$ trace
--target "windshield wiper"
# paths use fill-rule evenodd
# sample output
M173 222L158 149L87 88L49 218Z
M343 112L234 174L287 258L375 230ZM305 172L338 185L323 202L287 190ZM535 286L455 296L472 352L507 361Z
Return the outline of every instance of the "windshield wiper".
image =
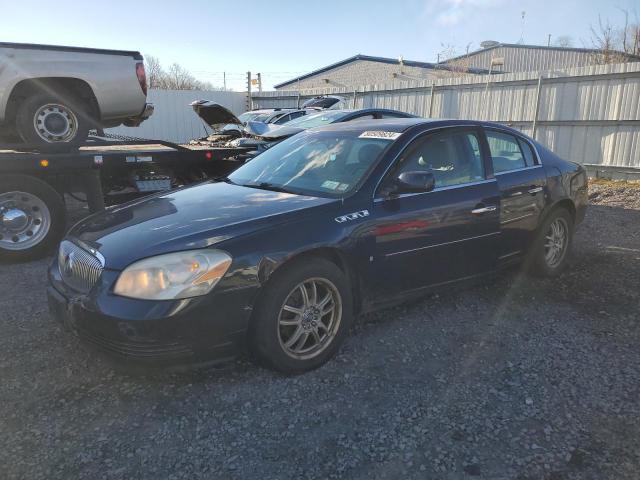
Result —
M244 186L252 188L256 188L266 190L283 193L295 193L290 190L279 185L274 184L269 182L255 182L257 183L252 183L242 184Z
M232 184L236 184L227 176L219 176L217 177L213 177L212 180L216 182L223 182Z

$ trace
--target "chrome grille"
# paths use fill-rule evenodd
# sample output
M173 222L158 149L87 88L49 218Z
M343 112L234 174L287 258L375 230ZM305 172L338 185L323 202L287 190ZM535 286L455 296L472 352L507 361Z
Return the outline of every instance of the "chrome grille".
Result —
M88 292L97 282L102 272L104 265L104 259L96 252L92 254L88 251L69 241L65 240L60 244L58 256L58 265L61 276L65 284L80 292Z

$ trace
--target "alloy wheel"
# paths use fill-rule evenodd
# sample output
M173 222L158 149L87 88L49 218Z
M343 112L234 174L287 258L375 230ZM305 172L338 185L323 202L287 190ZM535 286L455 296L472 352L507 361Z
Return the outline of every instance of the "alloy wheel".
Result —
M545 252L545 261L550 268L554 268L558 266L564 258L567 250L569 235L569 226L564 218L558 217L550 224L545 236L545 242L544 246Z
M278 337L282 348L291 357L302 360L316 357L331 344L339 328L342 317L342 299L335 285L327 279L321 278L311 278L302 282L292 289L286 298L280 310L278 321Z

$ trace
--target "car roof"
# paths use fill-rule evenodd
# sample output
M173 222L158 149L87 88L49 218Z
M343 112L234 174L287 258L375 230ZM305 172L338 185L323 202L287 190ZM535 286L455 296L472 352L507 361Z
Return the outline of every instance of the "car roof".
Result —
M394 113L406 115L410 117L414 117L414 115L404 112L397 110L381 108L365 108L361 109L329 109L319 110L316 114L341 113L346 116L346 115L354 113L362 114L375 113Z
M250 110L243 113L254 113L258 114L271 113L277 113L295 110L295 108L281 107L283 108L270 108L260 109Z
M522 136L527 136L519 131L503 124L492 122L473 120L441 119L430 119L415 117L403 118L367 119L348 122L341 122L329 124L321 127L316 127L310 130L327 131L353 131L357 132L372 131L385 131L402 133L412 127L421 125L434 127L432 128L451 126L481 126L497 128L509 131Z

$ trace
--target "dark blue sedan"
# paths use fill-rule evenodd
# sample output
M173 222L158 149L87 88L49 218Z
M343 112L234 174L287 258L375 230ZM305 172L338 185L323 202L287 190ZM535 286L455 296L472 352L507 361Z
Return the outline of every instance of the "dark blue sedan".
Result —
M90 343L117 356L156 364L201 363L231 358L246 346L254 357L281 372L296 373L319 367L336 353L347 334L355 315L464 281L477 279L517 264L539 275L557 276L566 265L575 226L583 220L587 203L587 179L583 167L566 161L518 131L496 124L468 121L430 121L422 119L390 119L337 124L300 133L266 151L225 178L138 200L84 219L69 231L49 272L49 301L54 315Z

